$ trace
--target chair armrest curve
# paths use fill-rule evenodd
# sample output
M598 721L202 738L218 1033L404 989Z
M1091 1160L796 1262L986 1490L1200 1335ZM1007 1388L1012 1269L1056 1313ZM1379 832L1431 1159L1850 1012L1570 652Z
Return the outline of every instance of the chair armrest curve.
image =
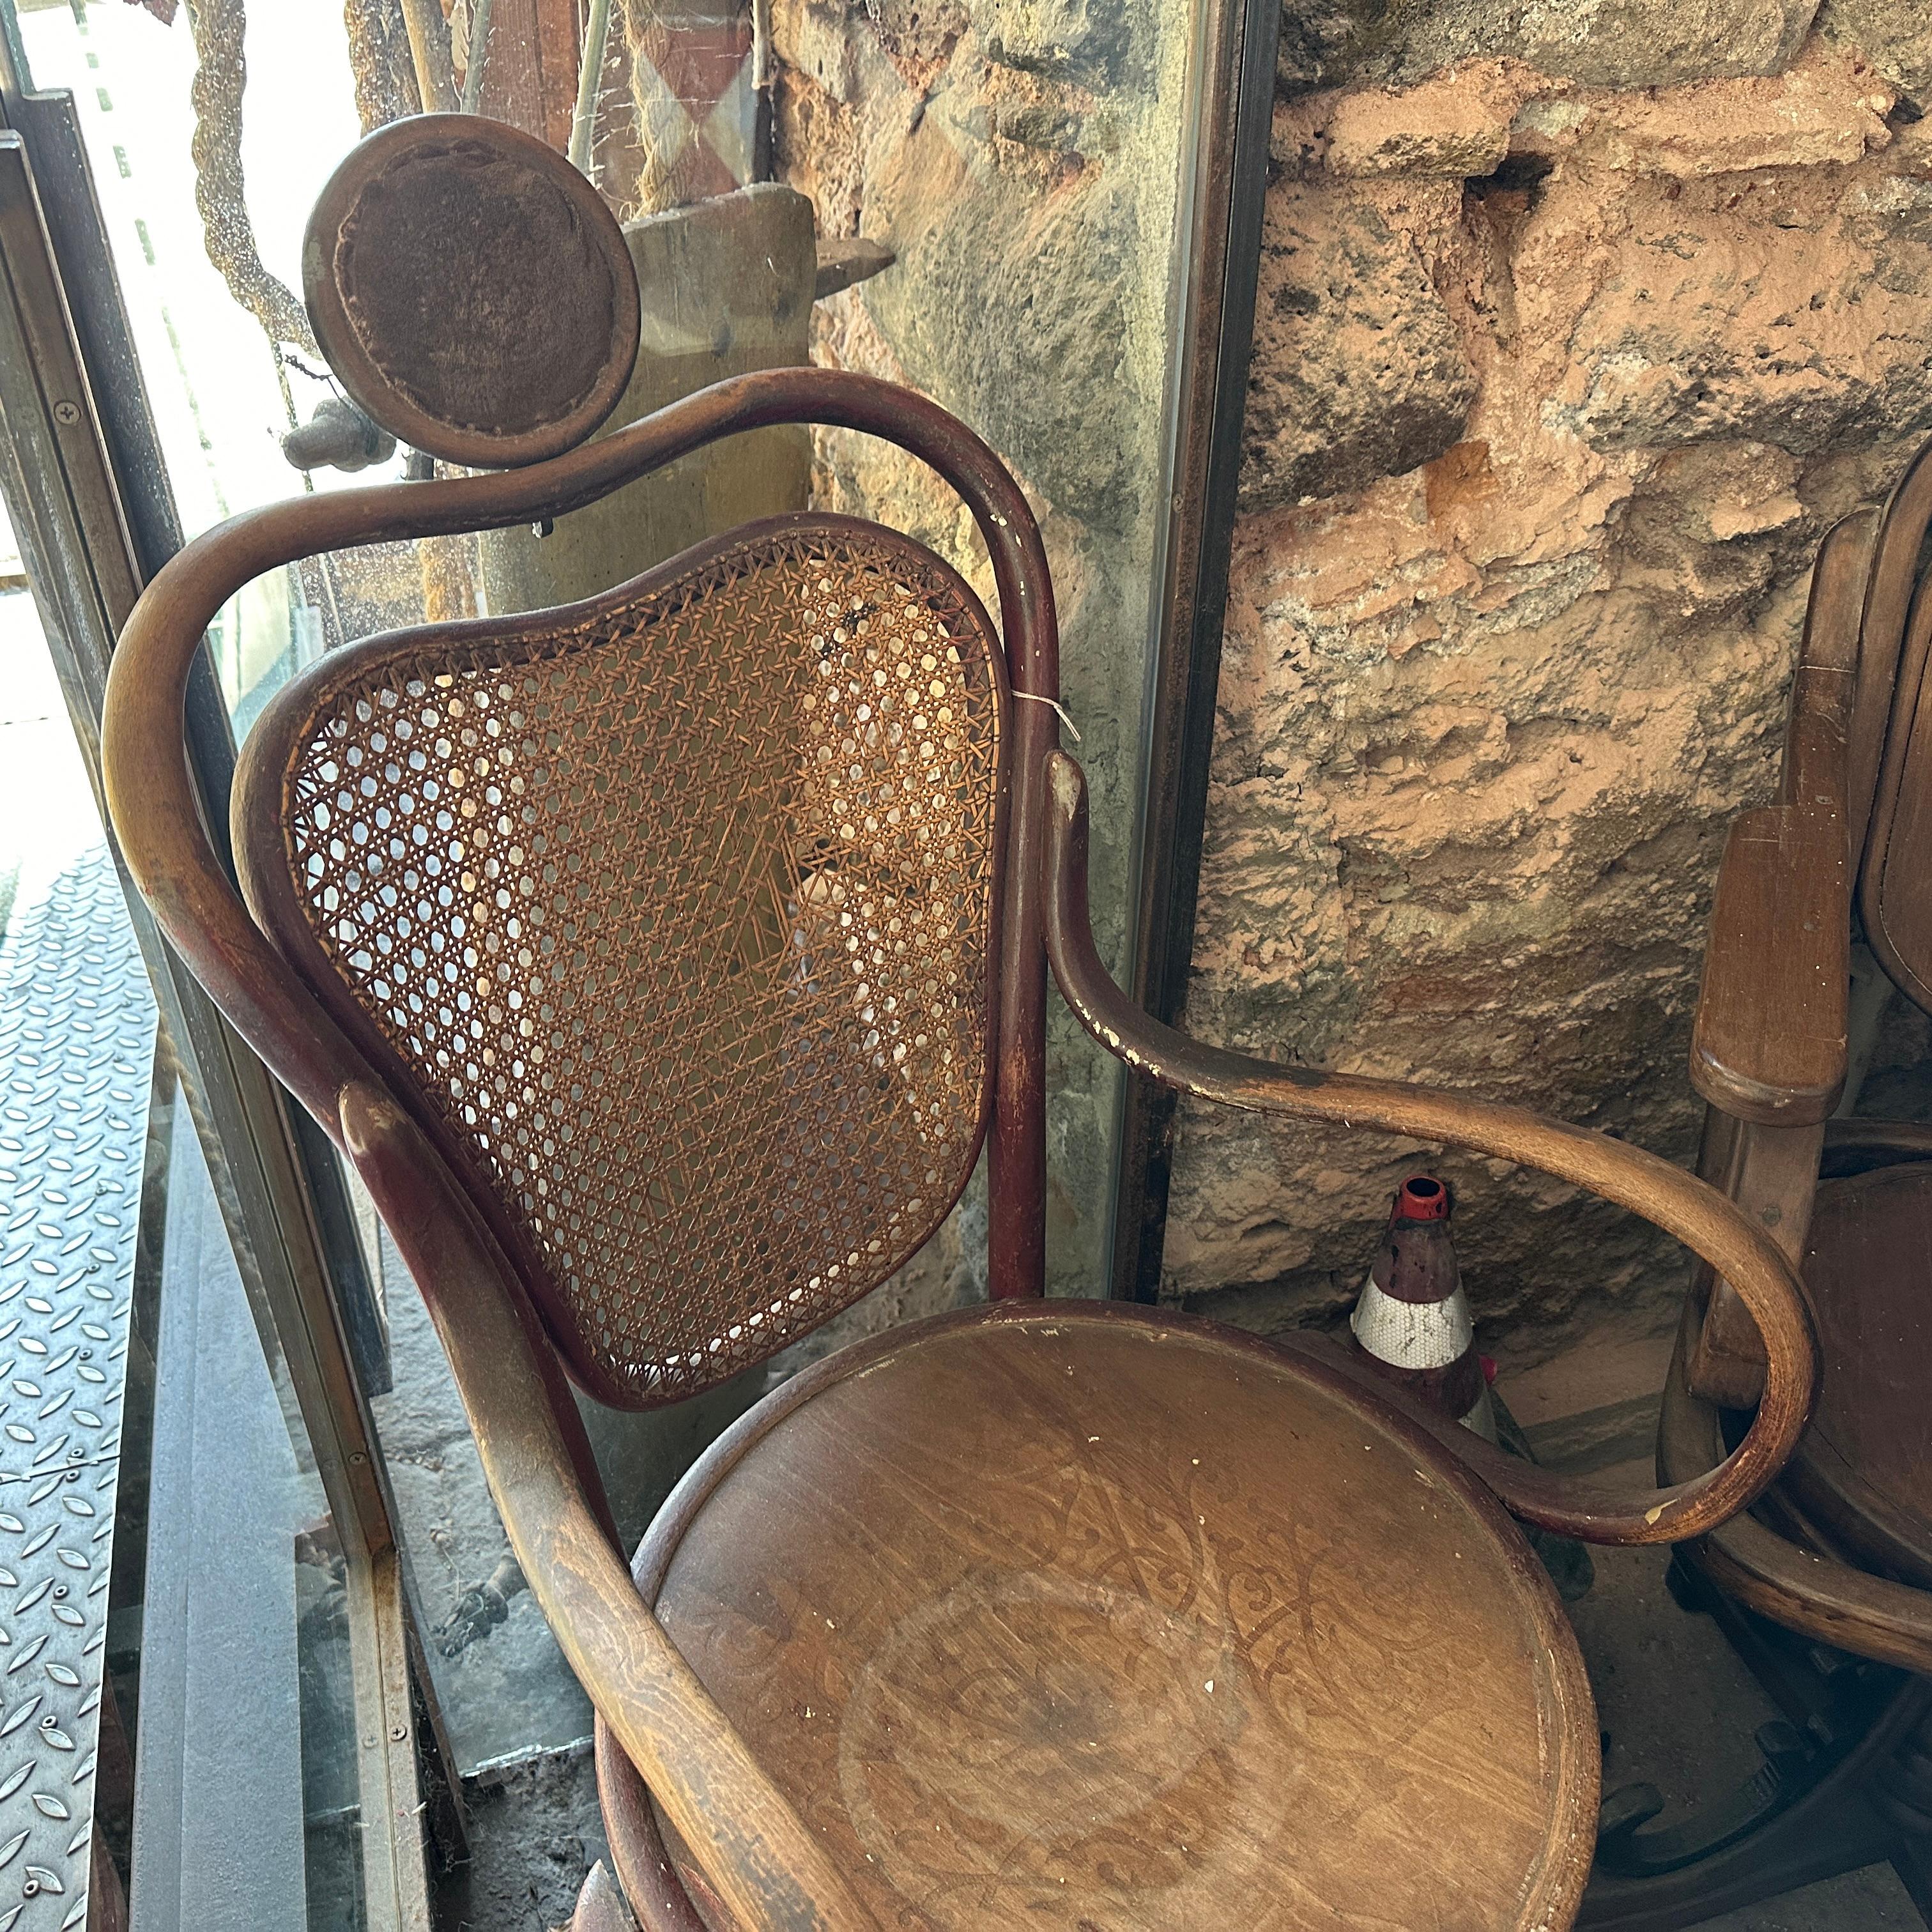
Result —
M1832 1113L1846 1080L1852 831L1849 818L1851 742L1860 658L1860 631L1876 528L1876 515L1863 511L1843 519L1827 533L1816 560L1790 697L1778 800L1772 806L1743 813L1733 824L1720 864L1706 942L1691 1054L1692 1083L1707 1101L1734 1118L1767 1126L1813 1126Z
M1739 1515L1693 1543L1691 1558L1720 1588L1749 1609L1816 1641L1896 1667L1932 1676L1932 1594L1802 1548L1750 1515ZM1692 1394L1685 1378L1688 1328L1680 1337L1664 1392L1657 1442L1659 1479L1666 1482L1690 1481L1723 1460L1724 1448L1719 1410Z
M1786 806L1746 812L1732 825L1719 870L1692 1037L1691 1081L1703 1099L1736 1118L1774 1126L1810 1126L1828 1118L1843 1091L1846 1072L1850 904L1846 838L1841 817L1821 830Z
M533 1314L514 1288L509 1268L418 1127L377 1089L358 1083L341 1096L341 1138L420 1288L448 1352L493 1498L524 1574L572 1670L746 1932L876 1932L876 1924L782 1794L772 1785L638 1592L607 1518L586 1494L566 1430L582 1425Z
M1487 1444L1458 1424L1401 1403L1487 1483L1516 1514L1546 1528L1606 1544L1660 1543L1704 1534L1750 1504L1783 1467L1808 1421L1816 1378L1816 1347L1810 1314L1788 1262L1770 1238L1706 1184L1647 1151L1521 1108L1488 1103L1414 1085L1269 1062L1203 1044L1144 1015L1112 981L1094 944L1087 905L1088 830L1084 776L1071 758L1054 752L1047 775L1052 818L1043 856L1046 937L1054 974L1069 1006L1094 1039L1129 1065L1166 1084L1246 1111L1317 1120L1465 1148L1548 1173L1640 1214L1689 1246L1734 1284L1765 1337L1768 1362L1764 1399L1744 1442L1719 1466L1678 1486L1634 1496L1534 1468Z

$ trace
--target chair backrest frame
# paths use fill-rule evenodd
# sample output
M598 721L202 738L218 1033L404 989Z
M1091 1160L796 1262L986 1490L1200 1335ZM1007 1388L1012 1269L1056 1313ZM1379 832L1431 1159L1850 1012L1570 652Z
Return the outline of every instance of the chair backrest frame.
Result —
M740 526L601 596L545 611L422 625L374 635L320 658L284 686L258 718L238 762L231 819L241 888L256 920L466 1183L580 1385L614 1406L658 1406L698 1393L765 1359L885 1280L930 1239L970 1180L991 1113L1010 711L1003 647L970 586L922 545L869 521L806 511Z
M1856 693L1850 733L1849 802L1857 904L1867 942L1894 984L1922 1009L1932 1012L1932 896L1924 890L1922 866L1915 878L1910 853L1932 830L1932 574L1921 580L1918 563L1932 521L1932 442L1928 442L1907 466L1885 506L1874 554L1861 627Z
M1051 584L1037 525L1019 488L986 445L937 405L890 384L844 371L796 368L762 372L718 383L600 442L518 472L332 492L244 514L196 540L146 593L126 626L110 675L103 733L110 807L127 863L166 933L238 1030L340 1145L341 1095L351 1087L394 1093L392 1082L264 935L243 904L202 820L182 745L183 693L203 632L230 596L262 572L324 550L503 526L565 514L722 436L776 423L815 423L880 436L930 465L966 502L991 554L1010 687L1027 701L1013 705L1004 768L1010 784L998 943L989 1158L991 1278L997 1295L1043 1292L1045 1176L1045 964L1040 881L1047 814L1041 774L1058 739L1058 641ZM421 1096L400 1091L394 1099L420 1120ZM469 1176L454 1175L463 1197L479 1207Z

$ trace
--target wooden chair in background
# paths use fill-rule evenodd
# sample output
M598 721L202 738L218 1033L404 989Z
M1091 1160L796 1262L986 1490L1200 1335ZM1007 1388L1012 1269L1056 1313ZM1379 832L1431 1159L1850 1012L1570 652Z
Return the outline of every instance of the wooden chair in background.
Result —
M1801 1269L1822 1342L1817 1413L1783 1476L1753 1512L1680 1549L1672 1580L1681 1602L1714 1612L1790 1721L1768 1728L1765 1766L1748 1787L1708 1807L1696 1828L1652 1825L1660 1802L1643 1786L1612 1796L1586 1923L1658 1932L1838 1871L1892 1858L1923 1912L1932 1914L1932 1125L1848 1117L1883 998L1893 988L1932 1012L1932 583L1918 568L1932 510L1932 445L1910 465L1882 512L1858 512L1832 530L1820 552L1793 691L1778 801L1736 822L1720 868L1694 1036L1692 1079L1708 1104L1699 1171L1762 1225ZM1732 1286L1706 1268L1695 1278L1661 1415L1660 1477L1680 1482L1718 1464L1763 1387L1763 1352ZM1869 948L1852 974L1854 932Z

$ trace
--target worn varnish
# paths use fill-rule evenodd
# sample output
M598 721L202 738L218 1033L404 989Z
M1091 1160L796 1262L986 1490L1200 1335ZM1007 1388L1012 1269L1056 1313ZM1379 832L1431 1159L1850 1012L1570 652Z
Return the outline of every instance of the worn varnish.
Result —
M304 302L330 368L366 414L410 446L452 462L506 466L557 455L591 434L622 394L638 350L640 300L632 262L616 221L593 186L554 148L501 120L444 113L398 121L364 138L331 175L305 230L302 256Z
M764 1406L701 1462L646 1540L636 1574L668 1632L884 1924L910 1928L1429 1928L1481 1932L1566 1922L1593 1844L1597 1768L1590 1699L1573 1638L1546 1577L1492 1499L1409 1424L1355 1388L1229 1331L1112 1304L1054 1304L949 1315L846 1352Z
M1932 1370L1932 1168L1922 1161L1822 1183L1814 1207L1804 1278L1817 1313L1822 1370L1818 1412L1785 1478L1797 1497L1874 1566L1932 1589L1932 1402L1928 1402L1928 1370Z
M990 1108L992 1007L1005 812L1006 664L980 600L950 567L892 532L844 518L802 514L746 526L600 598L532 616L471 621L378 637L323 658L277 693L250 736L237 775L235 845L255 916L391 1084L428 1101L430 1131L518 1261L575 1379L607 1402L656 1406L699 1392L766 1358L891 1276L934 1232L971 1176Z
M108 795L130 871L223 1012L328 1131L366 1183L437 1323L512 1547L598 1712L599 1774L613 1850L634 1911L656 1932L922 1925L1563 1927L1571 1919L1592 1843L1597 1749L1588 1694L1549 1582L1490 1491L1535 1522L1605 1541L1660 1541L1712 1531L1762 1491L1803 1429L1814 1383L1811 1328L1786 1255L1713 1189L1640 1150L1514 1108L1230 1054L1147 1021L1100 965L1088 919L1083 780L1057 741L1057 636L1043 548L1024 496L986 446L932 404L864 376L802 368L739 377L525 471L329 493L243 515L188 547L142 598L116 653L104 726ZM1613 1490L1534 1471L1441 1418L1409 1414L1371 1371L1309 1336L1274 1345L1116 1304L1042 1304L1047 952L1070 1005L1108 1048L1160 1081L1232 1105L1456 1144L1536 1167L1653 1218L1731 1283L1766 1339L1765 1400L1736 1450L1664 1491ZM202 629L241 584L304 554L556 517L730 433L806 421L881 434L932 464L966 502L992 557L1000 631L931 554L875 528L814 517L737 532L584 606L374 639L326 659L277 704L244 752L236 825L254 916L214 856L182 754L182 691ZM879 1339L792 1380L721 1439L652 1530L632 1585L564 1371L622 1401L646 1402L758 1360L895 1265L956 1193L986 1128L993 1308Z

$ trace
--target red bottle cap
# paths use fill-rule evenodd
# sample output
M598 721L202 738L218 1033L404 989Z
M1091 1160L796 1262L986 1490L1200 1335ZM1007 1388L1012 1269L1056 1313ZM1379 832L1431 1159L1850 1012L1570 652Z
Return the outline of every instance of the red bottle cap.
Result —
M1451 1213L1449 1192L1440 1181L1428 1175L1416 1175L1405 1181L1396 1195L1390 1218L1392 1222L1420 1222L1447 1220Z

